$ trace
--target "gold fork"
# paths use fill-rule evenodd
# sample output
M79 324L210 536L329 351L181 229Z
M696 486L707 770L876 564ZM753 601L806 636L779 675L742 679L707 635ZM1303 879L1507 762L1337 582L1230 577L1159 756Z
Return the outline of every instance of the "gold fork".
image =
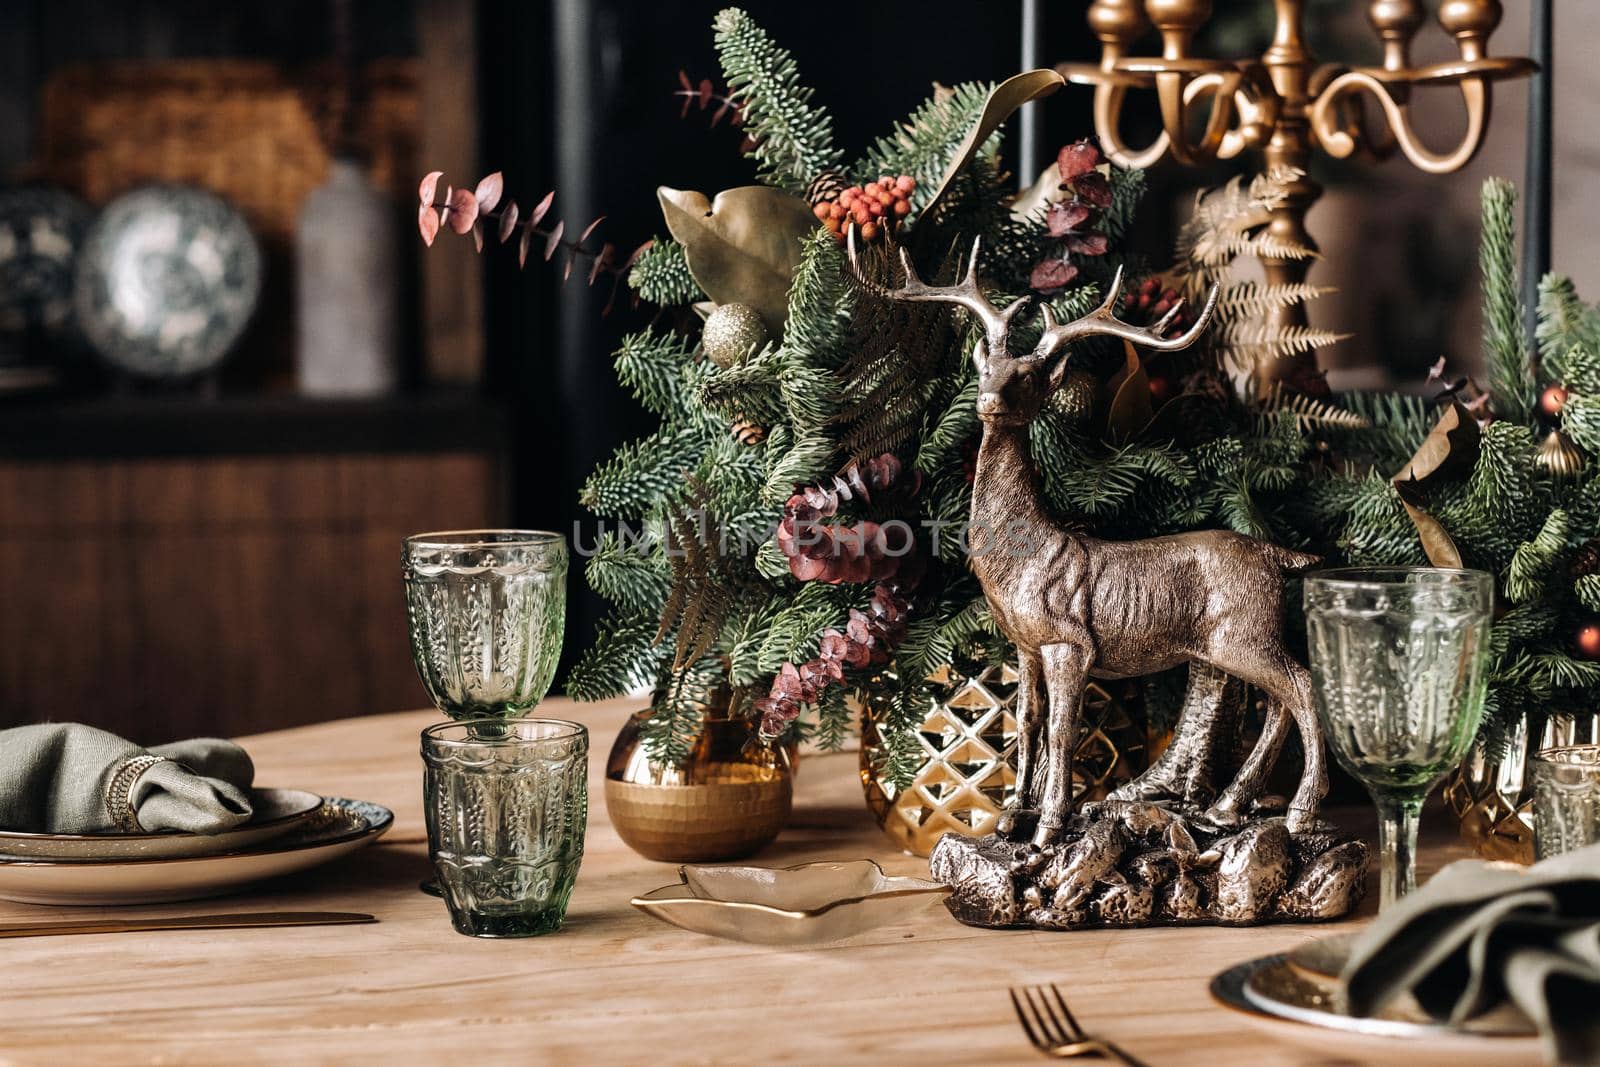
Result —
M1041 1053L1054 1058L1096 1057L1113 1059L1129 1067L1146 1067L1143 1063L1108 1041L1086 1034L1076 1021L1058 988L1052 983L1048 986L1012 988L1009 993L1020 1022L1030 1041Z

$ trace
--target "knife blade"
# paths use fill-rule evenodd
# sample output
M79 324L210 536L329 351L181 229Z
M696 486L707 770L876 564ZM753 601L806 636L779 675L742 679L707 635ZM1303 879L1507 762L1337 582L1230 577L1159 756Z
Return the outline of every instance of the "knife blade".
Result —
M339 912L248 912L243 913L108 919L48 921L0 925L0 938L77 934L118 933L178 929L210 929L374 923L379 921L371 914Z

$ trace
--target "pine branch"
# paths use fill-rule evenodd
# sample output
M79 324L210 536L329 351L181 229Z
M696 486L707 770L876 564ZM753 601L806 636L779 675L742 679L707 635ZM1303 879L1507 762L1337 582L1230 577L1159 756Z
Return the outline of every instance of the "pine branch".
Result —
M1569 529L1568 515L1564 510L1554 509L1547 517L1538 535L1533 539L1518 546L1512 557L1504 582L1506 595L1515 603L1526 603L1542 597L1545 592L1546 580L1564 555Z
M940 87L904 120L896 124L890 134L875 141L861 161L853 169L853 173L865 175L909 175L918 182L911 196L912 216L920 213L937 189L944 172L959 146L977 122L993 86L988 83L962 83L950 88Z
M663 307L679 306L707 299L689 271L685 250L681 244L672 240L655 238L636 258L627 278L628 285L642 299Z
M607 533L585 565L585 575L591 588L629 614L640 615L658 615L670 585L670 576L658 544L626 543L616 533Z
M797 63L788 51L781 48L740 8L726 8L714 18L715 43L730 96L743 113L747 134L754 143L749 152L759 161L762 180L801 196L814 176L839 166L843 157L833 144L832 120L825 110L811 102L813 91L801 85Z
M1575 347L1592 352L1600 350L1600 313L1584 304L1578 297L1572 281L1563 275L1547 274L1540 280L1536 332L1543 372L1553 380L1561 381L1567 377L1563 364L1567 353ZM1599 382L1590 391L1600 388Z
M565 688L568 695L580 701L595 701L623 695L630 690L649 683L655 678L665 658L664 650L655 647L654 641L657 625L654 617L619 615L600 623L594 643L582 655L569 674Z
M625 336L614 358L614 366L619 380L647 410L665 419L677 417L686 411L690 401L684 390L684 369L694 357L683 337L672 333L647 329Z
M683 476L695 468L701 451L702 435L691 427L667 426L648 438L621 446L612 458L592 473L580 493L580 502L593 512L625 518L641 518L682 487Z
M769 345L740 362L726 368L711 367L699 385L699 402L706 407L714 409L729 418L746 417L770 426L789 416L782 393L782 379L785 363L781 350Z
M1492 177L1483 184L1481 207L1482 228L1480 250L1480 266L1482 277L1483 319L1485 356L1489 371L1490 389L1497 414L1505 419L1526 420L1532 409L1536 381L1531 356L1524 344L1515 243L1516 226L1515 219L1516 190L1512 182Z

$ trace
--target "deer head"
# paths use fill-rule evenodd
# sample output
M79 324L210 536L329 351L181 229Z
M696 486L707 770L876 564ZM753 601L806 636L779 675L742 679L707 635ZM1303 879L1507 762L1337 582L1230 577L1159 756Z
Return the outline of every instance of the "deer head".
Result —
M972 356L979 375L978 416L986 422L1015 425L1030 422L1064 380L1070 357L1070 342L1089 336L1114 336L1160 352L1188 348L1207 326L1217 301L1218 288L1214 286L1194 326L1176 338L1161 337L1181 309L1181 302L1150 327L1136 327L1118 320L1113 312L1120 293L1122 271L1119 266L1103 304L1087 315L1065 323L1058 322L1049 304L1041 305L1044 330L1031 352L1018 356L1009 351L1009 328L1029 300L1025 296L999 310L983 295L976 274L982 238L975 239L964 278L953 286L928 286L917 275L904 248L899 250L906 281L898 288L887 288L866 278L860 269L852 226L848 241L849 258L856 276L863 286L886 299L956 304L972 312L983 326L984 336L975 344Z

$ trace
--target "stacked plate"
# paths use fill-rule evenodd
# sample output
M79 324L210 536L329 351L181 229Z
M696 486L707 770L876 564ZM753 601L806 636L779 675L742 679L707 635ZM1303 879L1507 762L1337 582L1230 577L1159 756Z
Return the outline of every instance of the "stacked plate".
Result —
M1437 1064L1452 1067L1505 1067L1541 1063L1541 1047L1533 1025L1518 1011L1507 1007L1456 1027L1434 1021L1409 996L1372 1018L1354 1017L1343 1010L1337 981L1353 942L1353 935L1340 935L1306 943L1290 953L1261 957L1233 967L1214 978L1210 992L1221 1004L1244 1014L1253 1025L1288 1043L1310 1049L1327 1058L1343 1057L1360 1062L1403 1058L1409 1067Z
M0 831L0 899L48 905L124 905L161 903L222 895L263 880L306 870L360 849L381 837L392 826L393 813L379 805L296 790L256 789L251 797L254 815L250 821L216 835L181 833L70 835Z

